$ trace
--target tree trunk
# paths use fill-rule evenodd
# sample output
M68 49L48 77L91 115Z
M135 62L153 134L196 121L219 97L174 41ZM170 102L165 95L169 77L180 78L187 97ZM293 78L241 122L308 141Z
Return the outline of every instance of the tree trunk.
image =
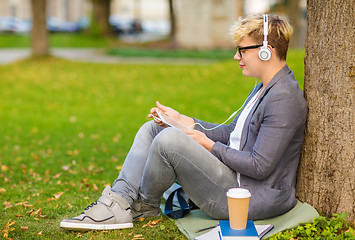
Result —
M306 130L305 141L303 146L301 162L298 171L297 194L298 198L316 207L319 212L329 216L333 213L347 212L350 220L355 218L355 204L354 200L355 194L354 133L355 69L354 25L355 13L355 5L353 0L307 0L307 33L305 47L306 54L305 59L305 78L304 89L309 109Z
M102 36L111 36L113 35L113 31L109 23L110 10L111 0L92 0L92 19L91 23L90 30L93 35Z
M46 25L46 0L31 0L32 10L32 30L31 34L32 36L31 40L32 52L32 56L37 57L41 57L50 55L49 54L49 44L48 33Z

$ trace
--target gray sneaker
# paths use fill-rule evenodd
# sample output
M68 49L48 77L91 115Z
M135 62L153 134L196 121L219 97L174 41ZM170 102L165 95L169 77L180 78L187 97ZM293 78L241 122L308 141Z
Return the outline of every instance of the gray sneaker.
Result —
M145 204L138 200L137 200L133 202L131 210L132 212L133 219L135 220L139 218L144 218L151 217L160 216L160 208L155 207Z
M111 189L108 185L104 190L101 197L95 202L88 206L81 215L70 219L66 219L60 222L60 227L71 230L107 230L111 229L132 228L133 226L133 220L131 211L129 203L124 199L118 195L111 191Z

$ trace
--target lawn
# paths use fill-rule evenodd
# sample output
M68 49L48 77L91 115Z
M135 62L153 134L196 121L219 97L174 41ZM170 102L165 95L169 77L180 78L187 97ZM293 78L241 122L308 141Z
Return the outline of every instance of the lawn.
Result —
M50 46L55 47L105 47L113 43L118 41L118 39L110 39L100 38L88 35L84 33L50 33L49 38ZM31 45L31 38L30 34L12 34L0 33L0 48L29 48Z
M221 123L240 107L255 83L254 78L243 77L237 64L232 58L235 52L231 51L231 59L210 65L140 65L75 63L54 58L42 60L27 60L0 67L0 89L2 93L0 104L0 231L0 236L15 239L60 239L185 239L173 222L165 217L141 220L135 223L136 228L132 229L109 231L69 232L59 228L59 223L62 219L75 216L82 212L84 208L97 199L106 185L111 184L118 174L136 132L142 123L148 121L147 114L157 100L187 115L213 122ZM303 50L289 52L290 65L303 86Z

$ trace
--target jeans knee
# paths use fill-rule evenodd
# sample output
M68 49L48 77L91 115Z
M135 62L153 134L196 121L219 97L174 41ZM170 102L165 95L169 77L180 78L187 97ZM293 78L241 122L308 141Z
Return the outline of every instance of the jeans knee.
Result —
M140 127L139 132L144 134L147 133L151 135L153 138L164 128L157 125L153 120L151 121L146 122Z
M177 129L172 127L167 127L169 128L166 128L157 135L152 144L153 149L158 149L159 151L170 150L177 151L179 152L186 142L186 137L188 137L185 133L180 130Z
M152 121L145 122L141 127L141 129L143 129L149 131L155 128L157 124L152 120Z
M209 200L200 206L201 209L210 216L216 219L228 219L229 217L227 204L223 204L215 202L211 200Z

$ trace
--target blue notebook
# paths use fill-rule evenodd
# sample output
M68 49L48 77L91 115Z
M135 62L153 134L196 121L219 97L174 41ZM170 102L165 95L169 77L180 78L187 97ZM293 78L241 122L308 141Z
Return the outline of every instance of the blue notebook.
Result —
M220 220L219 223L221 230L221 234L223 239L246 239L251 240L253 239L258 240L259 238L258 234L255 227L254 223L252 220L248 220L247 223L246 229L240 230L231 229L230 227L229 220Z

